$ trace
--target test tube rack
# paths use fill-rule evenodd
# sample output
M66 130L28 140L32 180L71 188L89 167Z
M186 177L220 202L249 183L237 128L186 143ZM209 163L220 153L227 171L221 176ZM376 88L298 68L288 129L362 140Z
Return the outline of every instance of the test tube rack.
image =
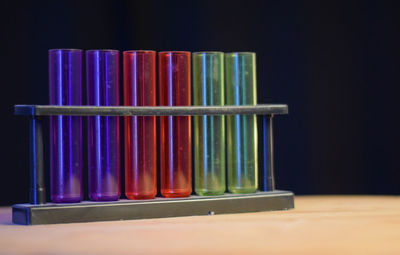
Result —
M288 113L288 106L283 104L262 104L258 105L226 106L158 106L152 107L148 106L140 107L116 106L64 106L42 105L15 105L15 115L27 116L29 120L30 154L30 203L12 205L12 221L16 224L28 225L66 223L102 221L125 220L220 214L254 212L280 210L286 210L294 208L294 194L289 191L276 190L274 174L273 125L273 116ZM99 202L85 201L78 203L50 203L46 201L45 174L43 135L43 118L56 115L75 116L191 116L214 115L256 115L261 116L263 133L262 137L263 163L259 170L259 177L262 181L258 192L251 194L226 194L219 196L199 196L193 195L186 198L163 198L159 197L149 200L123 200L108 202Z

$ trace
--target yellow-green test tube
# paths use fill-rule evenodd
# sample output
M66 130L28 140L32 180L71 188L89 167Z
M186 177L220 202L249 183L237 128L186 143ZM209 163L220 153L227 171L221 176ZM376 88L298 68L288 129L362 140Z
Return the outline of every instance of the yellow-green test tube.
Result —
M257 191L258 185L258 165L257 120L255 115L232 115L227 117L227 161L228 183L228 190L232 193L252 193ZM225 53L225 83L226 105L256 105L257 101L256 82L256 53L246 52Z
M220 195L224 193L226 188L225 175L225 120L224 116L195 116L193 129L194 131L194 161L195 183L195 192L199 195ZM224 105L224 54L221 52L197 52L192 54L193 68L193 104L207 106Z

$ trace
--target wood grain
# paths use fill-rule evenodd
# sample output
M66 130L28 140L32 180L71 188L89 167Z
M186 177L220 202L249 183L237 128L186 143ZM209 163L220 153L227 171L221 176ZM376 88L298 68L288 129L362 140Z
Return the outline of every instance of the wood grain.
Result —
M396 196L297 196L295 200L296 209L287 211L205 216L128 221L32 226L19 226L11 224L11 211L9 207L0 209L0 254L7 254L199 254L391 254L400 254L400 197Z

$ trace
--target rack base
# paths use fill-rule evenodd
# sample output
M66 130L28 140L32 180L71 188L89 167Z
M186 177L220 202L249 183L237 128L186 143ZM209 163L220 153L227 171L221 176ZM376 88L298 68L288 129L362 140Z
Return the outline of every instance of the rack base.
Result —
M70 223L123 220L144 219L203 215L224 214L282 210L286 210L294 208L294 194L289 191L282 191L278 190L268 192L259 192L252 194L244 194L240 195L232 194L227 194L220 196L207 197L203 196L191 196L187 198L158 198L150 200L121 200L113 202L93 202L87 201L79 203L65 204L59 204L49 203L40 205L26 204L17 204L12 207L12 223L26 225Z

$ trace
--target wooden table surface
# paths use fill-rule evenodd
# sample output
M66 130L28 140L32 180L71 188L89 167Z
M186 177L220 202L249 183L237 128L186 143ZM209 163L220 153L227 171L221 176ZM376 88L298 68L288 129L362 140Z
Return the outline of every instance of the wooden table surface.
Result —
M312 254L400 254L400 196L295 196L295 210L286 211L172 218L144 220L49 225L27 226L11 225L11 209L7 207L0 209L0 254L7 254L149 254Z

